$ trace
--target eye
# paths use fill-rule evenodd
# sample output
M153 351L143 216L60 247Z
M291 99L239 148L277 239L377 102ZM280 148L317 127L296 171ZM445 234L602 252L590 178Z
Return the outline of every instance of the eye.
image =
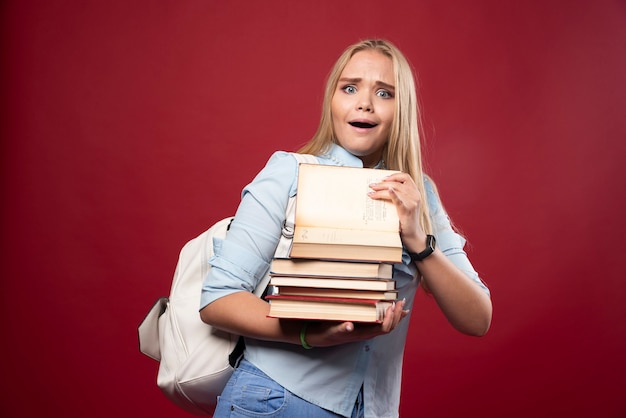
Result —
M376 93L377 96L385 99L392 98L394 97L392 93L386 90L381 90L383 89L379 90Z
M352 94L356 93L357 90L355 86L353 85L346 85L341 88L341 90L348 94Z

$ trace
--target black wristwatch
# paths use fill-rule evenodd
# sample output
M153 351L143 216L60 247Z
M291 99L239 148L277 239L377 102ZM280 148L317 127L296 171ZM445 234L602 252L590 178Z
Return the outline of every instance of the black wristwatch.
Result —
M408 254L410 257L412 262L421 261L423 260L434 252L436 245L436 238L432 235L427 235L426 242L426 249L418 253L410 252Z

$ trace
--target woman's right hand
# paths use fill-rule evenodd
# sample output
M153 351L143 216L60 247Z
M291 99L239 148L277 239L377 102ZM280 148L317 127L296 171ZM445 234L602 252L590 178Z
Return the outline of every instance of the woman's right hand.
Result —
M408 315L409 311L404 309L405 301L403 300L395 303L387 309L383 323L365 323L321 321L312 323L307 327L306 332L305 339L308 344L314 347L325 347L338 345L352 342L368 340L380 335L388 334L393 331L404 317Z

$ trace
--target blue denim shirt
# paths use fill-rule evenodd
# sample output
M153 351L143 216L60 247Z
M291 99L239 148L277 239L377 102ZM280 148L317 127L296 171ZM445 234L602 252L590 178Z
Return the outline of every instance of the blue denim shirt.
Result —
M350 416L359 391L363 386L366 417L398 417L403 352L409 325L407 316L392 333L366 341L310 350L306 350L297 345L264 341L246 338L245 358L297 396L343 416ZM297 161L290 153L280 151L273 154L264 168L243 191L242 199L226 239L215 243L215 256L209 261L212 267L204 281L201 300L201 308L219 298L238 291L253 291L259 281L266 275L280 237L288 199L297 193ZM488 289L482 283L463 250L465 240L452 229L450 222L437 197L430 182L426 180L426 192L437 245L450 260L488 293ZM416 268L405 252L402 264L395 264L393 276L399 293L399 299L406 298L406 309L411 309L418 284ZM362 167L362 160L334 144L328 154L318 157L319 164Z

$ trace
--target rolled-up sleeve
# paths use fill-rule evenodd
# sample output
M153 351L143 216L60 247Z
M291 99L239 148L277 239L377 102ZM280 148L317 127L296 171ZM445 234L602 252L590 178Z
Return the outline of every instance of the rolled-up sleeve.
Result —
M271 260L276 250L285 218L286 207L290 196L295 194L298 163L292 155L283 151L274 153L253 181L244 188L241 201L227 235L225 239L214 239L214 256L208 261L211 267L203 282L200 309L215 300L238 291L252 291L266 274Z
M425 179L425 186L431 221L433 229L433 233L437 241L437 245L453 264L462 271L475 282L489 295L489 290L481 280L478 274L471 263L464 249L466 239L456 232L453 228L448 215L443 207L439 198L434 189L433 185L429 179Z

